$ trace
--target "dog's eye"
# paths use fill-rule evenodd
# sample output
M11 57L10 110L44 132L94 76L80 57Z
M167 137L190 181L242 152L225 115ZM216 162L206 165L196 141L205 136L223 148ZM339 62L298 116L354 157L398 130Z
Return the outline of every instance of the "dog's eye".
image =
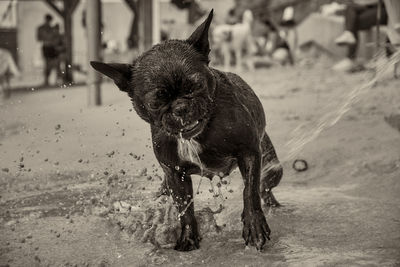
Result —
M192 95L193 94L195 90L191 87L190 88L186 88L185 92L187 93L185 94Z
M158 90L156 94L157 98L158 98L162 99L167 97L168 96L168 92L165 90Z
M155 110L153 109L158 109L160 105L158 102L153 101L148 103L149 108Z

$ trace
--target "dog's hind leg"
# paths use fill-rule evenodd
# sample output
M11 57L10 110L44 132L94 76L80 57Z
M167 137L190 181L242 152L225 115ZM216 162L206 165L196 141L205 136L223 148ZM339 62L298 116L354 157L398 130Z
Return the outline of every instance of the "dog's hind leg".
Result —
M242 217L243 226L242 237L244 238L246 245L256 246L257 250L261 250L266 241L269 237L271 231L268 225L261 206L261 201L259 192L260 185L261 159L261 150L254 151L249 151L244 153L238 157L238 166L244 180L243 201L244 201Z
M283 171L282 167L277 157L275 150L271 141L266 132L261 142L262 156L262 165L260 187L260 195L263 200L265 205L270 206L280 206L280 204L275 198L271 190L278 185L282 177Z

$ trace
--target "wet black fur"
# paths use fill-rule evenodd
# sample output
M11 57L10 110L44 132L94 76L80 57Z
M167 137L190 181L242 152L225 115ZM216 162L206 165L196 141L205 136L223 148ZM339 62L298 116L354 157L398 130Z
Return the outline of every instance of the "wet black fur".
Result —
M208 66L209 58L208 30L212 17L212 10L209 16L187 40L171 40L155 46L146 52L129 65L91 62L94 68L114 80L118 87L130 96L134 107L139 116L150 124L154 152L165 173L165 185L172 194L180 212L185 211L181 219L182 233L174 249L187 251L199 248L200 238L194 212L194 204L187 205L193 197L191 174L201 174L200 165L181 159L178 153L178 136L183 126L201 120L196 134L186 138L193 138L201 145L202 151L199 156L204 168L203 174L209 178L220 173L227 175L238 166L244 180L245 188L243 193L244 205L242 216L244 243L254 245L260 250L269 237L270 231L261 207L261 197L267 205L279 205L272 194L271 189L279 184L282 174L282 170L271 142L265 131L266 122L263 107L252 89L238 75L219 71ZM261 174L263 168L270 166L274 167Z

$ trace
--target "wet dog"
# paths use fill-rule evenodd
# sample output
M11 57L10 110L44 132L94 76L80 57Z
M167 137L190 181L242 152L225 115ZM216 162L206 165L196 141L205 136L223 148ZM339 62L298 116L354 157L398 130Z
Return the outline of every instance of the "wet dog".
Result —
M176 204L180 213L181 234L175 246L175 250L188 251L199 248L200 237L194 212L193 191L191 175L198 174L211 178L216 175L225 177L238 166L245 184L243 195L244 207L242 215L243 227L243 236L245 243L255 246L260 250L269 238L270 230L262 210L261 197L267 205L278 205L271 191L280 181L283 172L272 144L265 131L266 122L263 107L252 89L238 76L232 73L225 73L209 67L209 46L208 33L213 14L212 10L208 17L192 34L187 40L170 40L154 46L135 60L132 64L109 64L91 61L93 68L111 78L121 90L127 92L138 115L150 124L154 152L165 174L165 185Z

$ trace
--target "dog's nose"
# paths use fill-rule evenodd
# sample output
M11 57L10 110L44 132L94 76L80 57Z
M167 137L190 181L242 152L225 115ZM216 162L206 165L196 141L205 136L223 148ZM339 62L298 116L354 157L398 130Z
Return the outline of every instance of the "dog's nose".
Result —
M181 118L187 113L187 109L185 105L178 105L180 106L176 106L173 110L173 115L176 117Z

